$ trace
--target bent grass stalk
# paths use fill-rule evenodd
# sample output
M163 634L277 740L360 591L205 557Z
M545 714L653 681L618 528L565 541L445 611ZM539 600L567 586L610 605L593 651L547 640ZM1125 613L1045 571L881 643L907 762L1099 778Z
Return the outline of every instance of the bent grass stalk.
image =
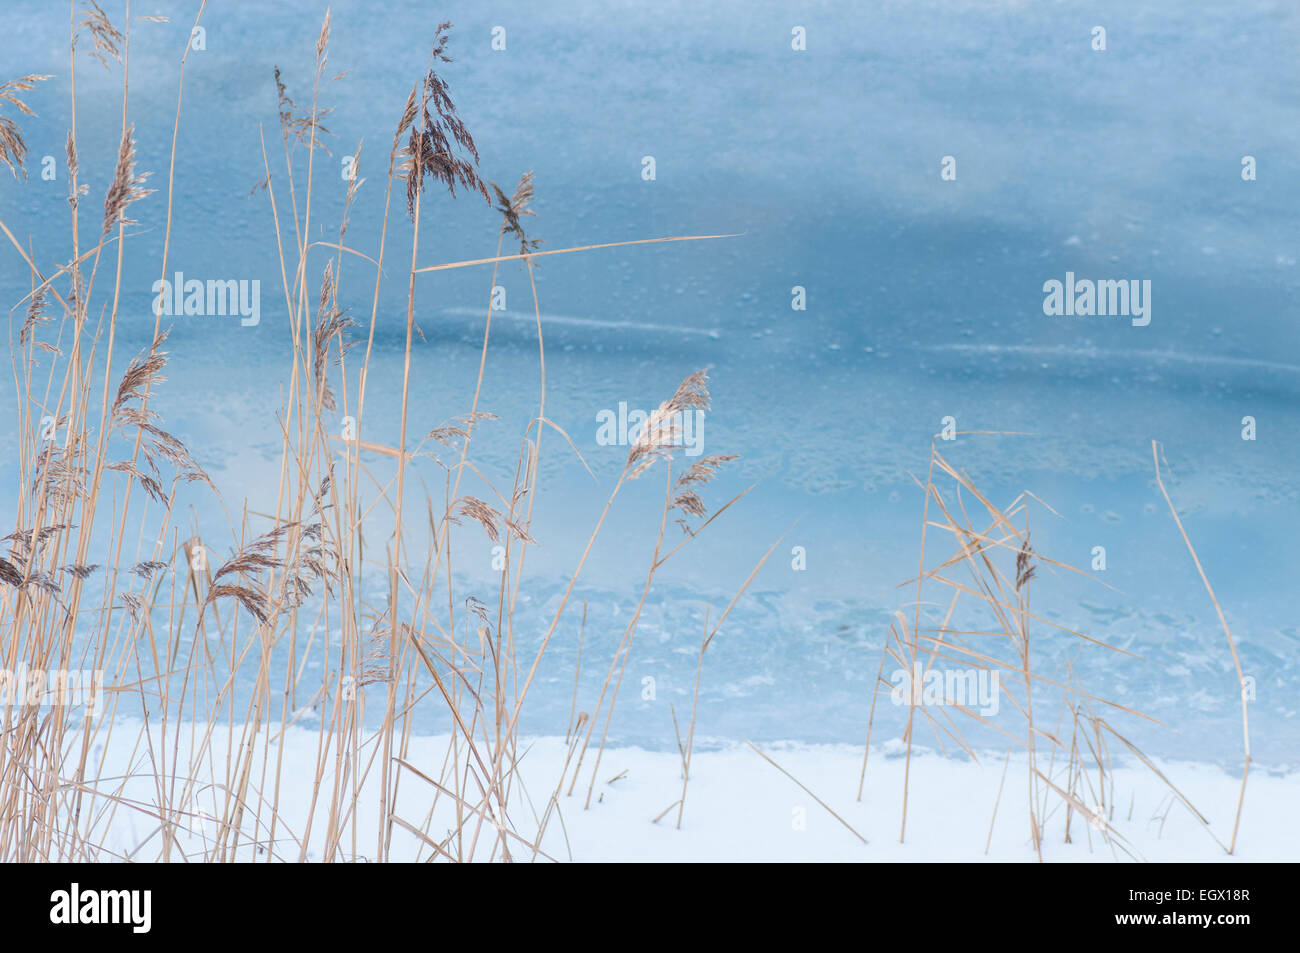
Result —
M1242 718L1243 750L1243 772L1231 837L1226 851L1230 854L1234 853L1240 823L1251 760L1246 683L1236 645L1221 606L1208 579L1195 550L1164 484L1161 473L1159 443L1152 441L1153 462L1157 484L1193 561L1199 576L1212 602L1228 643L1239 683Z

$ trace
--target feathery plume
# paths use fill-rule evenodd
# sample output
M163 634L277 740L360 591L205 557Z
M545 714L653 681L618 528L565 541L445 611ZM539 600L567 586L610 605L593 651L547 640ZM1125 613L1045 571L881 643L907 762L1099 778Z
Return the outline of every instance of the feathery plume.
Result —
M477 173L479 155L472 136L459 117L450 96L449 87L434 69L430 69L424 80L420 112L421 121L418 127L413 127L406 149L406 157L401 170L407 181L408 213L413 221L416 197L424 188L427 175L443 183L454 198L457 184L468 190L480 192L485 201L490 201L486 185ZM451 62L445 52L450 22L443 22L437 26L431 60L435 62Z
M629 479L636 479L658 459L667 459L673 450L682 448L682 414L693 409L708 410L709 396L706 385L707 373L700 369L683 380L672 397L650 414L630 449L626 464Z
M121 46L124 40L123 34L113 26L104 10L93 0L89 0L89 7L83 4L84 16L73 35L72 44L74 51L82 29L90 33L92 41L91 55L101 63L105 68L109 68L109 58L122 62Z
M26 180L25 160L28 152L27 146L15 121L0 115L0 161L7 165L15 179L21 177ZM0 84L0 102L9 103L22 113L31 116L36 115L17 94L33 89L36 83L50 79L50 74L33 74Z
M340 361L353 342L347 341L343 333L357 324L334 306L335 288L332 259L327 262L323 277L315 326L313 330L313 366L316 385L322 408L326 410L336 410L335 397L326 377L331 339L337 337L339 341L339 353L336 363Z
M522 176L512 197L508 199L500 187L494 181L491 185L497 196L497 210L503 215L505 222L504 232L517 237L520 243L520 255L527 255L537 249L543 242L539 239L528 239L521 222L522 216L533 216L537 215L529 207L533 198L533 173L531 169Z
M1031 565L1031 559L1033 551L1030 545L1028 536L1026 536L1021 550L1017 553L1016 566L1016 578L1015 589L1018 593L1035 575L1036 567Z
M125 131L121 142L114 179L107 192L105 200L105 218L100 240L108 235L115 224L129 225L136 223L125 217L125 211L132 204L150 194L155 190L141 188L143 184L152 173L146 172L136 176L134 169L135 163L134 125Z

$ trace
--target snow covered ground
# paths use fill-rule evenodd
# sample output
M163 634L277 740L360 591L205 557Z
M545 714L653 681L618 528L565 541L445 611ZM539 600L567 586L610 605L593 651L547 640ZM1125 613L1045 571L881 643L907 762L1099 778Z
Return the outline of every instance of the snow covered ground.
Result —
M976 764L918 751L911 760L906 838L898 841L907 761L896 738L872 749L861 802L856 799L863 750L846 745L772 744L762 750L779 768L744 744L695 753L681 829L676 829L676 807L654 822L682 793L678 754L631 748L610 749L604 753L589 810L582 806L590 774L590 754L572 797L562 794L537 856L527 842L510 838L512 859L576 861L1034 861L1029 832L1025 758L992 752ZM1236 854L1230 857L1217 841L1229 841L1240 781L1211 765L1160 762L1161 771L1209 821L1208 832L1151 772L1139 765L1115 770L1112 826L1135 858L1150 861L1289 861L1300 855L1300 834L1292 816L1300 791L1300 776L1256 771L1250 779ZM263 750L269 755L268 795L279 760L280 813L275 855L296 861L311 802L319 735L311 729L291 726L282 743L257 751L254 781L260 776ZM144 754L132 749L137 736L129 723L118 727L103 773L109 779L133 763L145 773L131 782L123 795L140 799L140 811L119 810L107 825L106 849L143 860L158 852L157 822L145 815L158 790ZM512 795L514 829L530 840L558 783L568 752L562 737L527 740L518 771L524 785ZM1105 862L1129 859L1075 812L1070 823L1072 842L1064 844L1066 813L1059 799L1049 794L1043 846L1044 861ZM217 825L203 813L213 809L214 788L201 785L191 804L190 833L180 838L187 851L200 851L213 842ZM403 769L397 816L419 827L433 804L433 787ZM373 854L379 790L373 777L358 798L358 860ZM447 737L415 737L403 760L436 779L447 752ZM392 860L428 859L432 851L398 824L393 833ZM318 802L306 858L320 860L327 808ZM427 832L441 838L453 824L453 804L443 796ZM484 825L477 853L482 860L495 845L492 826ZM228 732L219 726L212 736L213 751L225 752ZM336 859L350 859L350 833ZM324 800L334 778L328 771L321 782ZM466 854L475 825L465 825ZM1051 775L1061 784L1059 763Z

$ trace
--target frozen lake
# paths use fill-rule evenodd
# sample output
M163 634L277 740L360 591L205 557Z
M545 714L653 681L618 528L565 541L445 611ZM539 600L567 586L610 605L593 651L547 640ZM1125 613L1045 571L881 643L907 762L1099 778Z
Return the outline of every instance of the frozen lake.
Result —
M1295 765L1300 748L1300 591L1294 546L1300 527L1300 353L1296 224L1300 211L1300 10L1286 3L1098 5L1086 15L1058 5L889 2L872 5L725 3L442 5L336 2L326 78L330 156L318 155L312 231L335 242L345 188L340 163L365 142L347 242L373 255L382 218L384 154L438 18L455 24L445 74L489 177L508 191L531 168L538 188L531 228L547 249L670 235L737 233L715 241L619 248L541 259L537 283L547 347L547 412L591 463L595 479L549 435L524 605L554 606L626 455L596 439L602 410L656 407L691 370L708 368L714 405L703 431L703 452L741 455L705 494L716 505L756 481L758 486L668 566L649 598L610 738L659 750L675 744L666 700L688 705L706 605L714 619L768 546L786 536L709 650L701 682L701 735L862 743L884 633L918 565L923 481L932 437L950 416L960 430L1023 431L1016 437L962 437L939 448L1000 506L1029 489L1061 515L1031 510L1035 548L1096 578L1040 571L1033 597L1036 613L1142 656L1144 663L1084 647L1074 665L1091 690L1146 712L1168 727L1125 722L1148 751L1233 765L1241 754L1236 674L1213 608L1154 480L1150 441L1164 445L1167 483L1255 682L1251 748L1265 765ZM176 317L158 409L214 479L228 508L272 506L279 466L276 420L291 350L270 207L264 192L259 125L280 167L274 67L300 105L309 94L322 3L210 4L205 48L187 59L169 270L261 282L261 319ZM40 117L24 119L33 183L0 182L0 219L47 264L68 260L66 180L40 181L41 157L62 157L67 118L66 23L40 2L12 2L0 46L6 74L55 73L29 100ZM410 434L470 409L491 270L470 268L420 277ZM588 602L583 690L596 692L639 591L653 546L663 486L648 478L623 497L574 596ZM480 407L500 415L474 439L479 468L507 482L540 386L528 274L515 262L500 271L507 307L496 315ZM176 96L175 65L195 4L158 1L133 11L172 20L133 27L131 92L141 168L164 190ZM367 411L367 439L397 445L410 226L394 202ZM147 344L166 202L161 191L133 207L117 363ZM96 216L119 138L119 80L91 63L78 71L82 165ZM418 257L426 264L494 255L498 217L471 196L428 202ZM1045 282L1076 279L1150 281L1149 318L1044 314ZM525 711L528 732L562 733L569 713L579 613L569 609ZM495 584L487 540L467 535L455 573L487 598ZM346 258L339 292L358 318L368 318L373 271ZM208 535L230 539L222 506L195 492L184 515ZM24 267L7 244L0 258L0 298L13 303L30 290ZM1079 642L1042 633L1041 657L1060 663ZM7 484L16 483L16 435L0 428ZM877 719L896 734L904 713L885 704ZM0 417L14 419L13 388L0 389ZM1095 24L1106 26L1107 49L1091 48ZM1096 546L1106 548L1106 571L1090 570ZM806 50L791 49L793 27L805 27ZM658 702L639 695L645 677L655 679ZM506 50L491 48L496 25L506 26Z

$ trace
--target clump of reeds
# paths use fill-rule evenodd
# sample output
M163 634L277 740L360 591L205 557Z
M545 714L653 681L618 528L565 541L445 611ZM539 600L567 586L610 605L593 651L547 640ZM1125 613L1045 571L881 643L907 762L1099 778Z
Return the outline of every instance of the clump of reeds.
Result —
M107 692L93 710L9 706L0 713L0 860L387 860L397 832L426 855L448 860L534 858L558 803L522 831L519 719L530 687L606 517L622 487L663 461L666 496L637 617L658 567L737 500L709 512L700 491L729 456L707 457L675 476L672 412L708 407L703 371L689 376L660 410L665 425L632 449L553 616L527 618L518 598L533 531L544 432L572 441L546 413L546 355L534 274L537 257L693 236L539 251L541 240L524 229L535 190L531 173L523 173L510 197L496 185L497 254L484 260L419 264L420 205L470 192L490 199L474 139L460 118L445 78L450 24L435 29L429 64L398 115L387 165L377 255L364 254L347 241L349 213L367 195L359 171L350 176L336 242L314 241L315 157L330 136L321 95L332 23L327 11L316 41L311 91L295 104L280 68L272 75L285 168L273 175L267 158L255 194L264 194L274 224L292 352L281 404L270 411L282 437L271 511L235 506L228 541L200 537L198 527L182 529L176 512L190 493L226 508L215 484L165 423L167 332L159 315L147 350L115 367L122 268L102 279L100 260L133 240L131 206L150 199L125 96L131 53L131 18L119 29L93 0L70 29L72 119L66 137L73 258L49 270L0 223L0 227L32 278L14 348L20 429L16 526L0 564L0 668L82 666L106 672ZM492 265L492 286L503 263L522 265L533 289L541 382L536 413L522 437L513 482L484 474L470 452L478 427L496 416L478 407L492 320L487 308L478 381L467 406L431 415L408 400L417 282L431 271ZM365 416L393 187L404 189L413 231L399 430ZM106 68L121 67L124 106L98 238L87 248L76 118L78 46ZM287 815L282 736L309 715L317 719L317 758L307 814ZM452 570L456 540L476 531L504 547L506 565L495 593L457 592ZM573 741L585 752L603 708L605 736L637 623L633 618L591 715L578 718ZM417 715L433 711L451 733L442 763L416 763L409 747ZM181 53L160 274L167 275L187 37ZM17 122L0 115L0 159L19 177L27 151ZM32 75L0 86L0 103L31 113L20 96L46 77ZM525 657L515 640L520 627L546 629L539 649ZM408 474L443 484L417 502L407 490ZM676 545L665 544L665 523L675 514L688 534ZM365 595L367 576L378 572L387 583L382 600ZM363 829L363 797L379 804L378 823ZM125 770L107 761L114 747L137 752ZM422 812L411 815L398 797L417 786ZM139 823L145 832L125 845L117 833ZM337 414L356 421L350 435L337 435ZM506 238L518 242L519 254L500 254ZM58 365L41 366L42 353L62 356Z
M1141 662L1140 657L1035 613L1030 606L1030 590L1042 584L1039 568L1083 574L1080 570L1039 553L1030 543L1029 515L1034 503L1055 516L1055 512L1030 492L1021 493L1006 508L999 508L939 452L932 439L927 480L916 481L924 492L919 574L901 585L915 587L910 612L898 611L890 625L875 683L858 793L862 797L878 694L891 683L882 677L886 659L893 659L914 684L918 667L923 678L940 663L951 662L973 670L999 673L1000 703L1010 705L1014 728L991 721L973 707L950 699L940 706L920 705L914 691L909 691L903 740L906 748L900 842L906 834L911 760L917 729L929 728L940 750L947 753L946 741L973 761L979 757L960 726L965 718L1003 734L1009 744L1003 778L1013 749L1025 753L1029 841L1040 861L1048 821L1063 808L1062 838L1067 842L1075 840L1074 814L1084 819L1088 839L1094 834L1111 849L1138 859L1116 820L1113 747L1116 743L1169 789L1170 804L1181 803L1213 838L1206 819L1140 749L1117 729L1105 711L1155 721L1137 710L1088 692L1069 661L1060 675L1048 675L1032 650L1035 643L1052 637L1078 640L1080 651L1101 651ZM1041 715L1046 702L1055 697L1059 711L1054 726ZM935 535L943 546L942 555L933 559ZM990 844L997 815L995 803L988 835Z

